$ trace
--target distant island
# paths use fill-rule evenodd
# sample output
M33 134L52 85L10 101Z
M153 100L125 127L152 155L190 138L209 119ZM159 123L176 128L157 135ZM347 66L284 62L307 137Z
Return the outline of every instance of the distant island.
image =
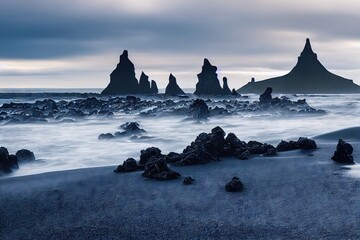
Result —
M256 82L254 78L253 80L237 90L240 93L261 93L270 86L274 92L292 94L301 93L308 94L313 93L330 94L353 93L360 93L360 86L354 84L352 80L341 77L330 72L321 64L317 58L317 54L313 52L309 39L306 39L306 44L298 59L296 66L287 74L283 76L268 79Z

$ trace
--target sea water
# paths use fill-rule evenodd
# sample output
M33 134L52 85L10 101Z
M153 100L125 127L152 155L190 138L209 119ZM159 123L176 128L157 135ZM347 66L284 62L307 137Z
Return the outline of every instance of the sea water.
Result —
M34 163L20 165L20 169L8 176L19 176L54 171L103 166L114 166L120 164L129 157L139 159L140 150L153 146L160 148L164 154L172 151L180 152L195 139L197 135L203 132L210 132L213 127L218 126L222 127L226 133L233 132L243 141L255 140L275 145L282 140L297 140L299 136L309 137L344 128L360 126L360 95L353 94L345 95L284 95L293 100L305 98L310 106L324 110L328 113L322 115L312 114L297 114L285 116L277 112L264 114L260 113L239 113L239 115L211 117L208 121L198 122L186 120L186 116L165 116L143 117L137 114L126 114L118 113L112 118L91 117L71 123L64 123L10 124L0 125L0 146L6 147L12 155L21 148L29 149L34 152L37 159ZM120 131L119 126L129 121L137 121L146 132L144 139L134 139L127 137L110 140L98 140L99 134ZM14 102L34 102L34 99L7 99L0 99L0 104ZM249 101L258 100L258 95L248 94ZM90 92L87 88L75 92ZM46 90L32 90L38 93ZM59 90L52 90L47 92L59 92ZM65 89L61 91L70 92ZM281 96L276 94L272 96Z

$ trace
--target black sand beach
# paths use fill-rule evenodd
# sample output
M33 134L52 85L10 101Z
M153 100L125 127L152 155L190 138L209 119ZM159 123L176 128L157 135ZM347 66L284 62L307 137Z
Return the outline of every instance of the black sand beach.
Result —
M1 239L228 239L360 239L360 178L349 177L346 171L351 171L351 167L337 164L330 159L334 151L337 139L318 139L318 150L312 151L298 150L280 153L275 157L257 157L246 160L225 159L221 161L205 165L171 168L181 173L183 177L190 176L196 179L195 185L186 186L182 185L182 180L159 181L142 178L140 172L119 174L113 173L115 167L107 167L76 170L0 179L0 231ZM246 189L238 194L225 192L224 185L235 176L239 176ZM358 143L352 142L355 150L354 154L355 162L360 153Z

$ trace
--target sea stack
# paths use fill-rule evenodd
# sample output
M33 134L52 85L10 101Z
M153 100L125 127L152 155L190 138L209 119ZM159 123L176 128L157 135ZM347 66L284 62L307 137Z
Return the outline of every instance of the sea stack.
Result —
M151 93L154 94L158 94L158 88L156 82L153 80L151 80L151 88L150 86L151 90Z
M302 93L306 94L313 93L331 94L352 93L360 93L360 86L354 84L352 80L341 77L330 72L320 63L317 57L317 54L313 52L310 42L310 39L306 39L305 47L298 58L298 61L295 67L287 74L283 76L255 82L255 80L250 82L238 90L239 93L256 93L258 94L264 92L267 87L272 87L274 92L279 93L287 93L291 94Z
M135 68L133 63L129 60L128 55L128 51L124 50L123 54L120 56L120 60L115 69L110 75L110 82L108 86L103 90L101 94L135 94L139 92L139 85L137 80L135 76Z
M169 82L165 90L165 94L172 95L185 95L185 93L178 85L175 77L171 74L169 76Z
M223 90L220 85L219 80L218 81L216 70L217 72L217 67L210 64L209 60L205 58L204 61L202 68L202 72L197 75L198 79L198 83L196 85L196 89L194 93L194 94L199 95L221 95L223 94Z
M149 77L143 72L142 72L140 77L139 84L139 93L142 94L149 94L151 93L151 89L149 79L148 81Z
M232 93L229 87L228 88L227 78L225 77L223 77L223 94L226 95L231 95Z

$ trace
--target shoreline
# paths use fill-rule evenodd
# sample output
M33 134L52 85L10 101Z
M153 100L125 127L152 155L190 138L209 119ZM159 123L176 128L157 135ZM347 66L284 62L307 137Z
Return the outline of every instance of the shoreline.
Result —
M10 178L0 179L0 220L0 235L5 239L55 239L60 237L70 239L197 239L201 238L214 239L287 239L291 238L318 239L360 238L359 198L360 194L360 178L355 178L346 173L347 166L334 163L331 159L335 144L319 140L319 149L313 151L297 150L281 153L274 157L256 157L246 160L228 159L203 165L170 168L180 172L182 176L181 180L161 181L151 180L141 177L141 172L117 174L112 172L115 167L101 167L54 172ZM238 193L227 193L224 188L226 183L234 176L238 176L245 186L245 191ZM195 185L183 186L182 179L188 176L195 178ZM360 156L359 150L355 147L354 157Z

